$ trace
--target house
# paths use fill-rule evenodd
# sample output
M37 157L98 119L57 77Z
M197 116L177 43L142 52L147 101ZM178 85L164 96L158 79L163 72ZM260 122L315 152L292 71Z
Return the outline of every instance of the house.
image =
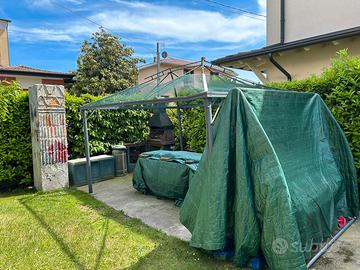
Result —
M9 82L13 81L17 81L20 85L22 89L27 89L31 86L35 84L43 84L60 85L64 85L68 82L72 82L74 74L52 71L44 70L30 67L21 65L17 66L8 66L0 65L0 81L5 81Z
M186 73L195 74L201 74L201 69L197 69L193 70L200 63L192 61L177 58L170 57L164 58L160 60L160 72L167 70L171 68L176 75L174 75L174 79L177 76L181 76ZM151 76L157 73L157 64L155 58L153 63L143 65L139 67L138 72L138 84L145 82L149 80ZM219 67L214 66L210 69L204 69L205 74L210 75L218 75L220 70L224 70ZM171 76L164 78L164 76L161 77L162 82L167 82L172 80ZM230 70L227 70L235 75L237 75Z
M346 0L342 1L332 0L267 0L266 46L262 48L227 56L214 60L214 64L246 70L253 71L262 82L281 81L296 79L303 79L312 74L318 75L330 64L330 60L335 56L336 52L342 49L348 49L349 55L360 55L360 1Z
M15 66L10 66L9 42L8 37L8 26L11 21L4 19L0 19L0 81L16 81L20 84L23 89L27 89L31 86L35 84L42 84L63 85L67 82L71 82L74 75L69 73L45 70L21 65Z

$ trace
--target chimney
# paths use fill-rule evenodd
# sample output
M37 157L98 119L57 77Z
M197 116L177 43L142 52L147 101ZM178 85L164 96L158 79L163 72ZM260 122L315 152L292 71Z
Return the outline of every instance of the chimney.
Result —
M8 24L12 21L5 19L0 19L0 65L9 66L10 64L9 50L8 31Z

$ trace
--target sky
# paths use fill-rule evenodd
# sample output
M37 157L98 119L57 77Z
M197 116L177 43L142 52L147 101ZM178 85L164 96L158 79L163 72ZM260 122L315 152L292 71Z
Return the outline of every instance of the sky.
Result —
M161 51L166 51L170 57L175 57L197 61L203 55L210 61L220 57L265 46L265 11L266 0L214 0L217 2L234 8L225 7L207 0L187 0L183 1L171 0L157 0L153 1L139 0L131 1L115 0L0 0L0 18L10 19L9 32L10 60L12 65L26 65L38 68L59 71L71 71L76 69L76 62L82 41L90 39L92 33L97 31L100 25L110 30L113 34L121 37L121 41L135 50L135 56L144 58L147 63L152 62L156 52L156 42L160 42ZM257 80L255 75L240 71L241 76L250 79ZM241 12L240 9L263 15L259 16Z

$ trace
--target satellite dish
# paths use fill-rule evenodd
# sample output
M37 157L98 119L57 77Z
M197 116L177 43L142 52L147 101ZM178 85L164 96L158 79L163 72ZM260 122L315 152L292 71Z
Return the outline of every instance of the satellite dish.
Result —
M163 58L167 58L168 54L166 51L163 51L161 55L162 55Z

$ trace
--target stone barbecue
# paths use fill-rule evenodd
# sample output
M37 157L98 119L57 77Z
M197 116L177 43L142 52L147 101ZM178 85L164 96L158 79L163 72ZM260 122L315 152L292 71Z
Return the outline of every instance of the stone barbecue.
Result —
M161 147L174 145L175 141L174 126L167 114L165 109L160 110L156 110L153 115L149 120L150 133L146 143L148 145Z

